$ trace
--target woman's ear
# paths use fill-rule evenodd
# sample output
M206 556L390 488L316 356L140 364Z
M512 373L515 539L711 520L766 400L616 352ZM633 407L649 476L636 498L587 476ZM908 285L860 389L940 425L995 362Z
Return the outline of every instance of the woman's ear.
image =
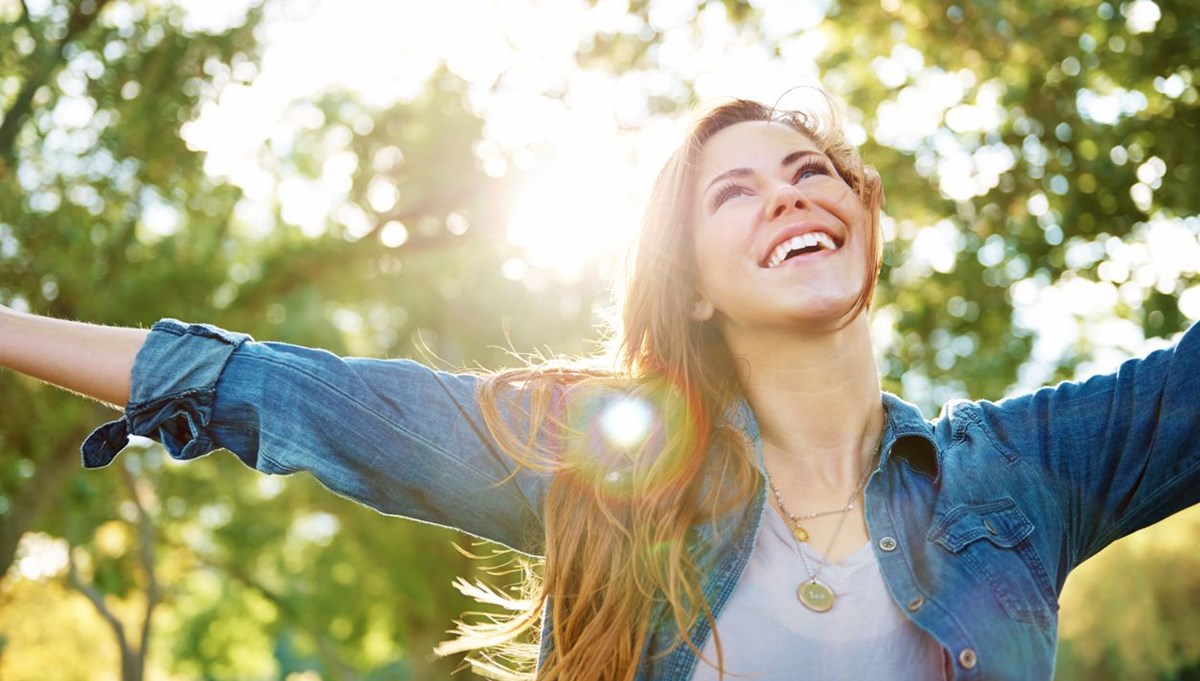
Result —
M697 292L697 297L692 307L690 317L693 321L702 322L710 320L713 316L715 312L715 308L711 301L702 293Z

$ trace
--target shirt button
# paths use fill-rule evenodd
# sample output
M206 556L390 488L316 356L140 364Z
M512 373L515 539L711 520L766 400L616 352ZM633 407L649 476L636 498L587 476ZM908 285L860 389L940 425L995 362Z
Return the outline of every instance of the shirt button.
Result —
M965 648L959 653L958 658L959 664L965 669L973 669L977 663L977 656L974 650L969 648Z
M890 552L896 549L897 543L893 537L885 536L879 540L878 545L880 549L886 552Z
M912 612L919 610L925 603L925 599L921 596L917 596L910 601L907 605L907 609Z

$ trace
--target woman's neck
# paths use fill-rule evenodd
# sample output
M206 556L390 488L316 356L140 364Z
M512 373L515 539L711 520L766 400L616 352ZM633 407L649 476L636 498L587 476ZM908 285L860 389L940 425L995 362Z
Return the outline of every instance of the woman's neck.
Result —
M742 372L742 386L763 435L764 457L769 468L781 478L802 477L814 485L841 488L862 476L864 462L879 442L884 416L880 398L879 380L865 315L859 315L852 323L839 330L819 335L756 330L753 334L741 334L726 328L726 341Z

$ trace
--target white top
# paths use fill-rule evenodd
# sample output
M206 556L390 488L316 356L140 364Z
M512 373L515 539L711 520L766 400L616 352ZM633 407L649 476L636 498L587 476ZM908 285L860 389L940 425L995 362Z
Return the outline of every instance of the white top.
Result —
M802 545L810 566L816 569L821 558L813 548L795 541L779 514L767 507L747 568L716 622L721 637L726 673L724 680L789 681L796 679L887 679L891 681L934 681L946 679L946 656L937 642L903 615L890 596L869 542L837 564L825 565L818 578L836 593L835 607L822 614L807 610L795 596L798 586L809 577L799 554ZM695 681L718 681L718 671L701 659L691 680ZM711 635L703 649L704 658L715 664L715 647Z

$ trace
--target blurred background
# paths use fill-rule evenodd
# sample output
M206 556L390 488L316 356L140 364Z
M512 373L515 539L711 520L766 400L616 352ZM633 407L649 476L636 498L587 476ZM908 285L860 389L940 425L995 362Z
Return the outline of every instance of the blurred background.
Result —
M934 414L947 398L987 398L1112 369L1123 358L1165 345L1200 314L1200 5L1192 0L970 2L943 0L595 0L0 0L0 302L18 309L104 323L145 326L164 316L214 323L267 339L325 347L344 354L432 359L452 367L513 365L509 351L578 355L594 351L611 277L650 183L698 103L736 95L789 105L793 86L820 82L844 103L852 137L885 178L887 254L873 318L886 387ZM306 475L268 479L223 453L177 466L155 445L139 441L105 471L81 472L77 446L114 411L5 372L0 378L0 679L101 679L442 679L464 663L430 653L468 603L450 583L480 570L451 544L486 553L452 533L388 518L328 493ZM1200 512L1187 512L1122 541L1072 575L1062 602L1059 679L1200 679Z

